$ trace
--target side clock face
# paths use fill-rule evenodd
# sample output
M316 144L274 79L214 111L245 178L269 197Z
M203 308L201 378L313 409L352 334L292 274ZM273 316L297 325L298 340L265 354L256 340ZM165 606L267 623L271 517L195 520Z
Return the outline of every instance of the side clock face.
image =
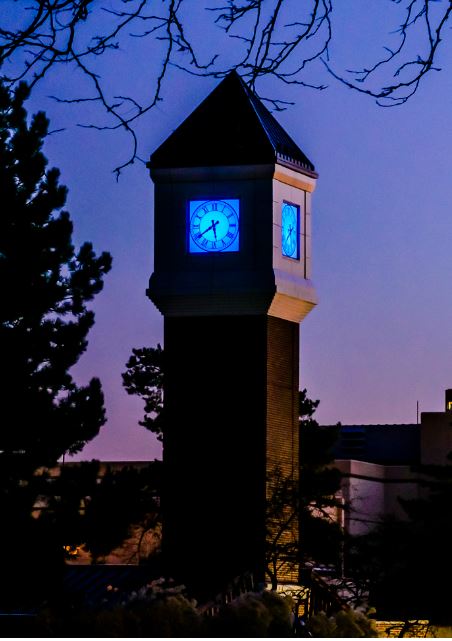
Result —
M296 205L284 202L282 206L281 229L281 239L282 255L294 259L299 259L300 255L299 246L300 212L299 207Z
M223 200L189 201L188 224L188 247L189 253L213 252L236 252L239 248L239 199L225 199Z

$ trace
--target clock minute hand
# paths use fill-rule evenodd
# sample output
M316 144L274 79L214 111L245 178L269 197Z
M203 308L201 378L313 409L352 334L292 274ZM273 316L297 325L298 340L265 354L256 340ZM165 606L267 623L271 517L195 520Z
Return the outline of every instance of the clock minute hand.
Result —
M293 230L293 227L289 227L289 231L287 235L286 240L288 240Z
M212 224L203 231L198 234L198 238L199 238L212 229L214 230L215 237L216 239L216 225L220 224L219 223L219 221L216 221L216 222L212 220Z

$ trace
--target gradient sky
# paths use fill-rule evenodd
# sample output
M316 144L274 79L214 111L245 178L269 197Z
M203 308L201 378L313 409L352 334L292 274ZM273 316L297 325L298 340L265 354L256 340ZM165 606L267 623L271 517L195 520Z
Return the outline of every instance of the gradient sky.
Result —
M452 385L452 39L442 48L439 60L444 71L430 75L413 98L402 107L384 108L323 76L330 86L326 91L282 87L270 79L265 92L296 101L296 105L275 116L316 166L319 178L313 201L313 277L320 303L301 325L300 388L306 387L311 398L321 399L317 417L320 423L391 423L416 422L416 402L422 411L443 411L444 390ZM89 348L74 369L75 379L84 384L93 376L101 377L105 393L108 422L78 458L110 460L146 460L161 457L161 447L154 436L138 425L143 412L143 402L124 393L120 377L132 348L162 342L163 318L144 294L153 265L153 187L144 164L134 164L116 181L111 169L127 156L127 141L121 133L102 133L74 127L74 109L57 105L46 97L62 87L77 87L78 75L61 70L35 92L28 109L46 109L54 128L67 127L66 131L50 136L45 149L51 165L59 167L69 191L67 207L75 224L75 243L92 240L96 251L109 250L113 256L113 268L95 302L96 323L89 337ZM213 79L199 79L172 68L162 102L139 125L141 154L146 158L219 82ZM381 34L391 31L383 11L354 14L357 4L352 1L337 20L342 32L336 54L338 64L357 66L357 62L382 50ZM132 41L114 64L102 61L105 78L145 90L155 53L144 56ZM204 49L213 51L217 45L212 32L207 32ZM388 7L380 0L366 3L366 8Z

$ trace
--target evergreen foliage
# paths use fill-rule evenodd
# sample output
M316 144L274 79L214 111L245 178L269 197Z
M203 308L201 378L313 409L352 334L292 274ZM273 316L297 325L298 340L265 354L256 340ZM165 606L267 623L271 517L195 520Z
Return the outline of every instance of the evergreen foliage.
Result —
M299 393L300 421L299 443L300 457L300 478L299 482L300 502L300 534L304 560L313 559L318 563L332 563L339 566L341 550L344 534L337 520L338 513L345 509L343 502L336 496L341 486L341 472L333 466L334 461L333 448L339 437L340 426L330 427L321 427L313 416L320 402L308 399L306 388Z
M131 535L133 526L139 526L143 536L147 531L159 527L160 519L159 503L161 476L161 461L155 461L141 469L135 469L127 466L116 472L109 470L95 488L86 507L84 518L84 537L83 542L94 560L106 555L119 546ZM142 560L138 548L135 557L138 561Z
M376 638L379 636L374 622L363 613L356 610L341 610L334 615L328 617L324 612L320 612L310 618L308 628L314 638Z
M216 638L284 638L293 636L292 615L292 603L290 598L282 596L274 592L264 591L260 593L246 593L233 600L219 611L218 615L207 621L207 628L208 636Z
M28 560L29 567L36 567L36 553L30 552L41 544L48 555L47 562L50 566L57 550L54 533L46 530L40 520L31 516L38 497L34 475L39 466L53 466L64 453L78 453L97 433L106 420L100 381L94 377L86 386L77 386L69 371L87 347L87 333L94 323L94 313L86 306L102 288L104 276L111 268L111 256L106 252L97 257L90 243L84 243L77 251L72 244L72 221L64 207L67 191L59 182L59 170L49 169L42 150L49 123L42 111L28 119L24 104L30 90L21 82L12 94L0 82L0 289L1 293L0 328L1 377L0 386L1 423L0 438L0 512L3 522L9 525L0 532L1 547L11 563Z
M68 464L61 467L59 475L50 481L47 474L38 477L42 509L41 521L53 531L59 543L59 547L66 550L66 554L69 559L79 549L90 554L92 562L102 562L106 556L119 547L131 536L137 537L136 546L128 546L134 561L142 561L145 555L141 553L140 543L147 532L159 528L159 515L158 498L160 494L161 472L161 461L154 461L141 468L125 466L116 471L109 467L101 472L98 460L74 465ZM138 539L137 530L142 534Z
M59 182L59 170L49 169L42 148L48 129L48 121L42 111L34 115L29 125L23 104L28 94L27 85L21 84L12 96L2 85L0 91L0 183L2 210L0 222L0 285L2 296L0 316L0 351L2 358L1 402L4 428L0 434L0 449L3 457L19 456L27 461L31 469L41 465L52 465L64 453L76 453L97 434L105 419L101 386L98 379L92 379L86 387L77 386L68 372L87 347L87 335L94 322L94 314L86 305L103 287L103 276L110 270L111 258L106 252L96 256L90 243L85 243L76 251L71 241L72 225L68 212L63 210L67 191Z
M122 374L123 384L128 394L137 395L143 399L145 404L145 412L143 420L139 424L154 433L159 441L163 441L163 376L164 354L161 346L159 343L156 348L145 347L132 349L132 354L126 364L127 370Z
M108 595L102 607L89 609L66 609L61 611L49 610L42 613L35 625L36 636L65 638L69 637L86 638L108 637L131 638L281 638L294 636L290 600L275 593L266 592L246 593L221 606L215 615L208 617L186 593L183 586L168 584L160 578L131 593L124 593Z

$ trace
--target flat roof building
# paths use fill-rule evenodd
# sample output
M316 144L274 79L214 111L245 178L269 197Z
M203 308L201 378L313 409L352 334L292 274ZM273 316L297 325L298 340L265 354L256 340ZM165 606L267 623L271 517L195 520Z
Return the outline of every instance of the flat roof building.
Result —
M407 518L398 498L412 499L420 496L422 491L420 481L422 477L420 466L427 465L449 465L448 454L452 452L452 389L446 389L445 394L445 406L442 412L421 412L420 424L366 425L342 425L338 442L333 451L335 458L335 465L343 475L341 492L345 503L351 507L344 516L344 526L347 532L353 535L365 534L388 517Z

